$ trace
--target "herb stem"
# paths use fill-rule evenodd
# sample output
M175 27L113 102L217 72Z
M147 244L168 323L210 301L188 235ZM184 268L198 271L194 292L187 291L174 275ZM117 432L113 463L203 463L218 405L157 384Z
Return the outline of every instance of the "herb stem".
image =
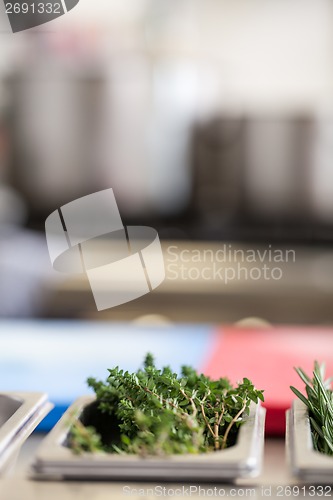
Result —
M245 411L246 405L246 401L244 401L244 403L242 407L239 411L231 421L228 426L222 440L222 449L226 449L225 448L227 444L227 440L230 432L233 426L243 413Z

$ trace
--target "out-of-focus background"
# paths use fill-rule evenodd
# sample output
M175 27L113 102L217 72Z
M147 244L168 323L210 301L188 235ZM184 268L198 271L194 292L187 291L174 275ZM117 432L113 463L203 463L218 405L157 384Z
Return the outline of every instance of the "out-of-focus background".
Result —
M153 352L159 364L171 364L176 371L185 362L214 376L227 375L235 380L248 375L258 387L265 389L268 433L284 434L284 413L292 398L289 385L298 383L292 367L297 364L310 372L315 357L332 368L333 282L333 1L327 0L82 0L67 14L38 28L14 34L8 32L8 21L0 18L0 384L6 390L44 390L57 406L44 428L50 428L72 400L87 390L84 380L89 375L104 377L107 368L117 364L127 369L136 369L147 350ZM78 198L112 187L124 225L148 225L159 231L167 277L156 290L124 305L98 312L86 275L60 274L52 268L45 239L45 219L56 209Z
M13 35L0 31L0 315L4 317L84 318L140 321L142 316L169 322L234 322L248 316L259 316L272 323L329 324L333 322L333 80L333 3L329 0L121 0L82 0L69 14L39 28ZM214 253L225 243L240 249L293 249L297 258L284 266L282 280L234 280L229 284L201 279L167 279L157 291L136 301L98 314L86 278L58 275L51 267L45 242L44 225L47 215L68 201L112 186L125 224L151 225L158 230L166 255L171 244L178 252L211 249Z

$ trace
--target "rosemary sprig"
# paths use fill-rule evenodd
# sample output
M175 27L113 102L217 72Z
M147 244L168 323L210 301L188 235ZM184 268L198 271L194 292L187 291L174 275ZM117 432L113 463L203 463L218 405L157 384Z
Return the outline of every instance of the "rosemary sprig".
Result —
M305 384L305 388L306 396L294 387L290 387L294 393L308 408L312 434L314 449L322 453L329 455L333 455L333 393L331 388L332 378L325 379L325 364L320 364L316 361L314 365L313 376L312 380L301 368L295 368L298 375Z

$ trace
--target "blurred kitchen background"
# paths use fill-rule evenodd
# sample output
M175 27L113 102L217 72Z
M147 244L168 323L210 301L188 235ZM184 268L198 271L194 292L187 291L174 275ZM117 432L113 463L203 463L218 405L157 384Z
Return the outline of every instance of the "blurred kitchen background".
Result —
M41 317L139 320L143 317L162 322L235 322L247 316L258 316L272 323L333 324L333 4L332 0L83 0L69 14L40 28L12 35L0 30L0 315L4 317ZM280 282L236 280L227 286L198 280L189 282L167 280L154 292L131 303L98 314L85 276L61 276L52 269L45 244L44 227L46 216L62 205L77 198L112 186L125 225L150 225L157 229L165 248L175 242L179 249L217 249L230 242L240 248L295 248L296 262L288 265Z

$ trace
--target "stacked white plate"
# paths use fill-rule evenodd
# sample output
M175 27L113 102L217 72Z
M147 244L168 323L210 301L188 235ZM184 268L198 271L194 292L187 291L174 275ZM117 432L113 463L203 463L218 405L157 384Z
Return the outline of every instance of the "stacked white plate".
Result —
M246 422L240 428L236 444L226 450L198 455L174 455L167 458L142 458L132 455L104 454L100 453L75 455L67 446L70 424L74 414L79 418L85 407L94 402L94 398L88 396L80 398L71 406L58 423L42 443L37 453L33 467L36 477L55 479L90 479L170 481L208 481L212 482L227 481L242 477L255 476L260 473L263 452L265 411L260 405L251 405L250 414Z

